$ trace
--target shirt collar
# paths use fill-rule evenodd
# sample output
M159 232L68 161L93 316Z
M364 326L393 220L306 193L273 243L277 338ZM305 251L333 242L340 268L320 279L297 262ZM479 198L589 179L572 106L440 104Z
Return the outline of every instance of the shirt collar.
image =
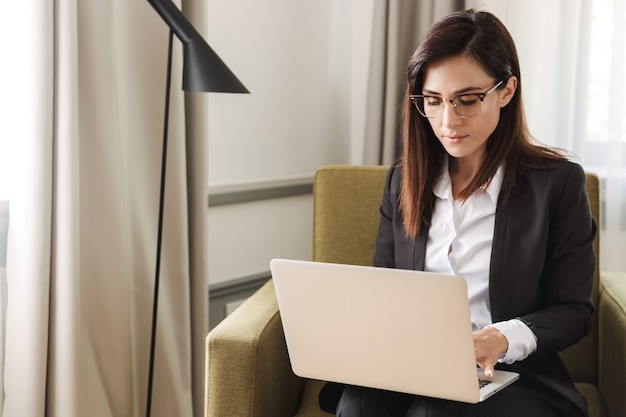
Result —
M448 157L446 157L442 165L442 169L436 182L433 188L433 193L439 198L453 200L451 181L448 168ZM492 202L496 205L503 181L504 175L504 163L497 170L487 187L482 188L489 196Z
M487 187L486 190L494 204L497 203L499 194L501 189L504 177L504 164L501 164L492 178Z

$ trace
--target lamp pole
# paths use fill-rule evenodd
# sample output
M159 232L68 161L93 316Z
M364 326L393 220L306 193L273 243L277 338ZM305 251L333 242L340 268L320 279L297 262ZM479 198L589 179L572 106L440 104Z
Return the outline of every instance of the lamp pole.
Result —
M150 349L146 413L146 417L150 417L151 413L154 373L154 367L156 340L160 275L161 258L162 248L162 237L166 175L169 122L169 113L171 84L172 62L173 36L173 32L171 29L169 33L166 84L164 114L162 155L159 206L157 234L157 245L153 301L152 321Z
M167 70L164 113L162 158L157 239L157 246L153 302L147 396L146 417L151 417L157 325L163 225L169 121L171 86L173 40L174 34L183 44L183 90L188 91L222 92L229 93L250 93L211 48L171 0L147 0L170 28L168 46Z

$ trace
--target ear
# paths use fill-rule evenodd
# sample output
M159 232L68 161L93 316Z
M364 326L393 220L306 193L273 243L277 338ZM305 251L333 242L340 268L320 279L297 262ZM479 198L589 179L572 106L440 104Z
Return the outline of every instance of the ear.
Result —
M511 101L515 94L518 83L518 79L514 76L510 76L504 88L499 89L499 93L500 107L501 108L505 107Z

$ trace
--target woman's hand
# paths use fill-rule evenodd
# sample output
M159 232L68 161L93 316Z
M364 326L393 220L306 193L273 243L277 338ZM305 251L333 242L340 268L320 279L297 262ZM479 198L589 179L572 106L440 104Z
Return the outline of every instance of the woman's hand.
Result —
M508 340L500 331L493 327L486 327L473 333L476 362L484 371L485 375L490 378L493 377L494 368L501 356L507 352L508 348Z

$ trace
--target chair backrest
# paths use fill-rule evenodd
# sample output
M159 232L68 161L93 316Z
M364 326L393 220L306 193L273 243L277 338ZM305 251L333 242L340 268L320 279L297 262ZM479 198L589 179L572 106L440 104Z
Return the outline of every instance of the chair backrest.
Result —
M365 265L372 265L379 220L379 210L388 166L325 166L316 173L314 185L314 210L313 257L315 261ZM596 383L598 372L598 347L597 314L593 318L593 328L591 334L577 344L562 352L562 356L575 381ZM598 177L592 174L587 174L587 190L594 219L599 223L599 184ZM596 265L594 292L594 300L597 306L599 273ZM599 260L599 238L595 239L594 248Z
M325 166L316 173L314 184L314 202L313 257L315 261L362 265L372 265L379 220L379 209L388 167L378 166Z

